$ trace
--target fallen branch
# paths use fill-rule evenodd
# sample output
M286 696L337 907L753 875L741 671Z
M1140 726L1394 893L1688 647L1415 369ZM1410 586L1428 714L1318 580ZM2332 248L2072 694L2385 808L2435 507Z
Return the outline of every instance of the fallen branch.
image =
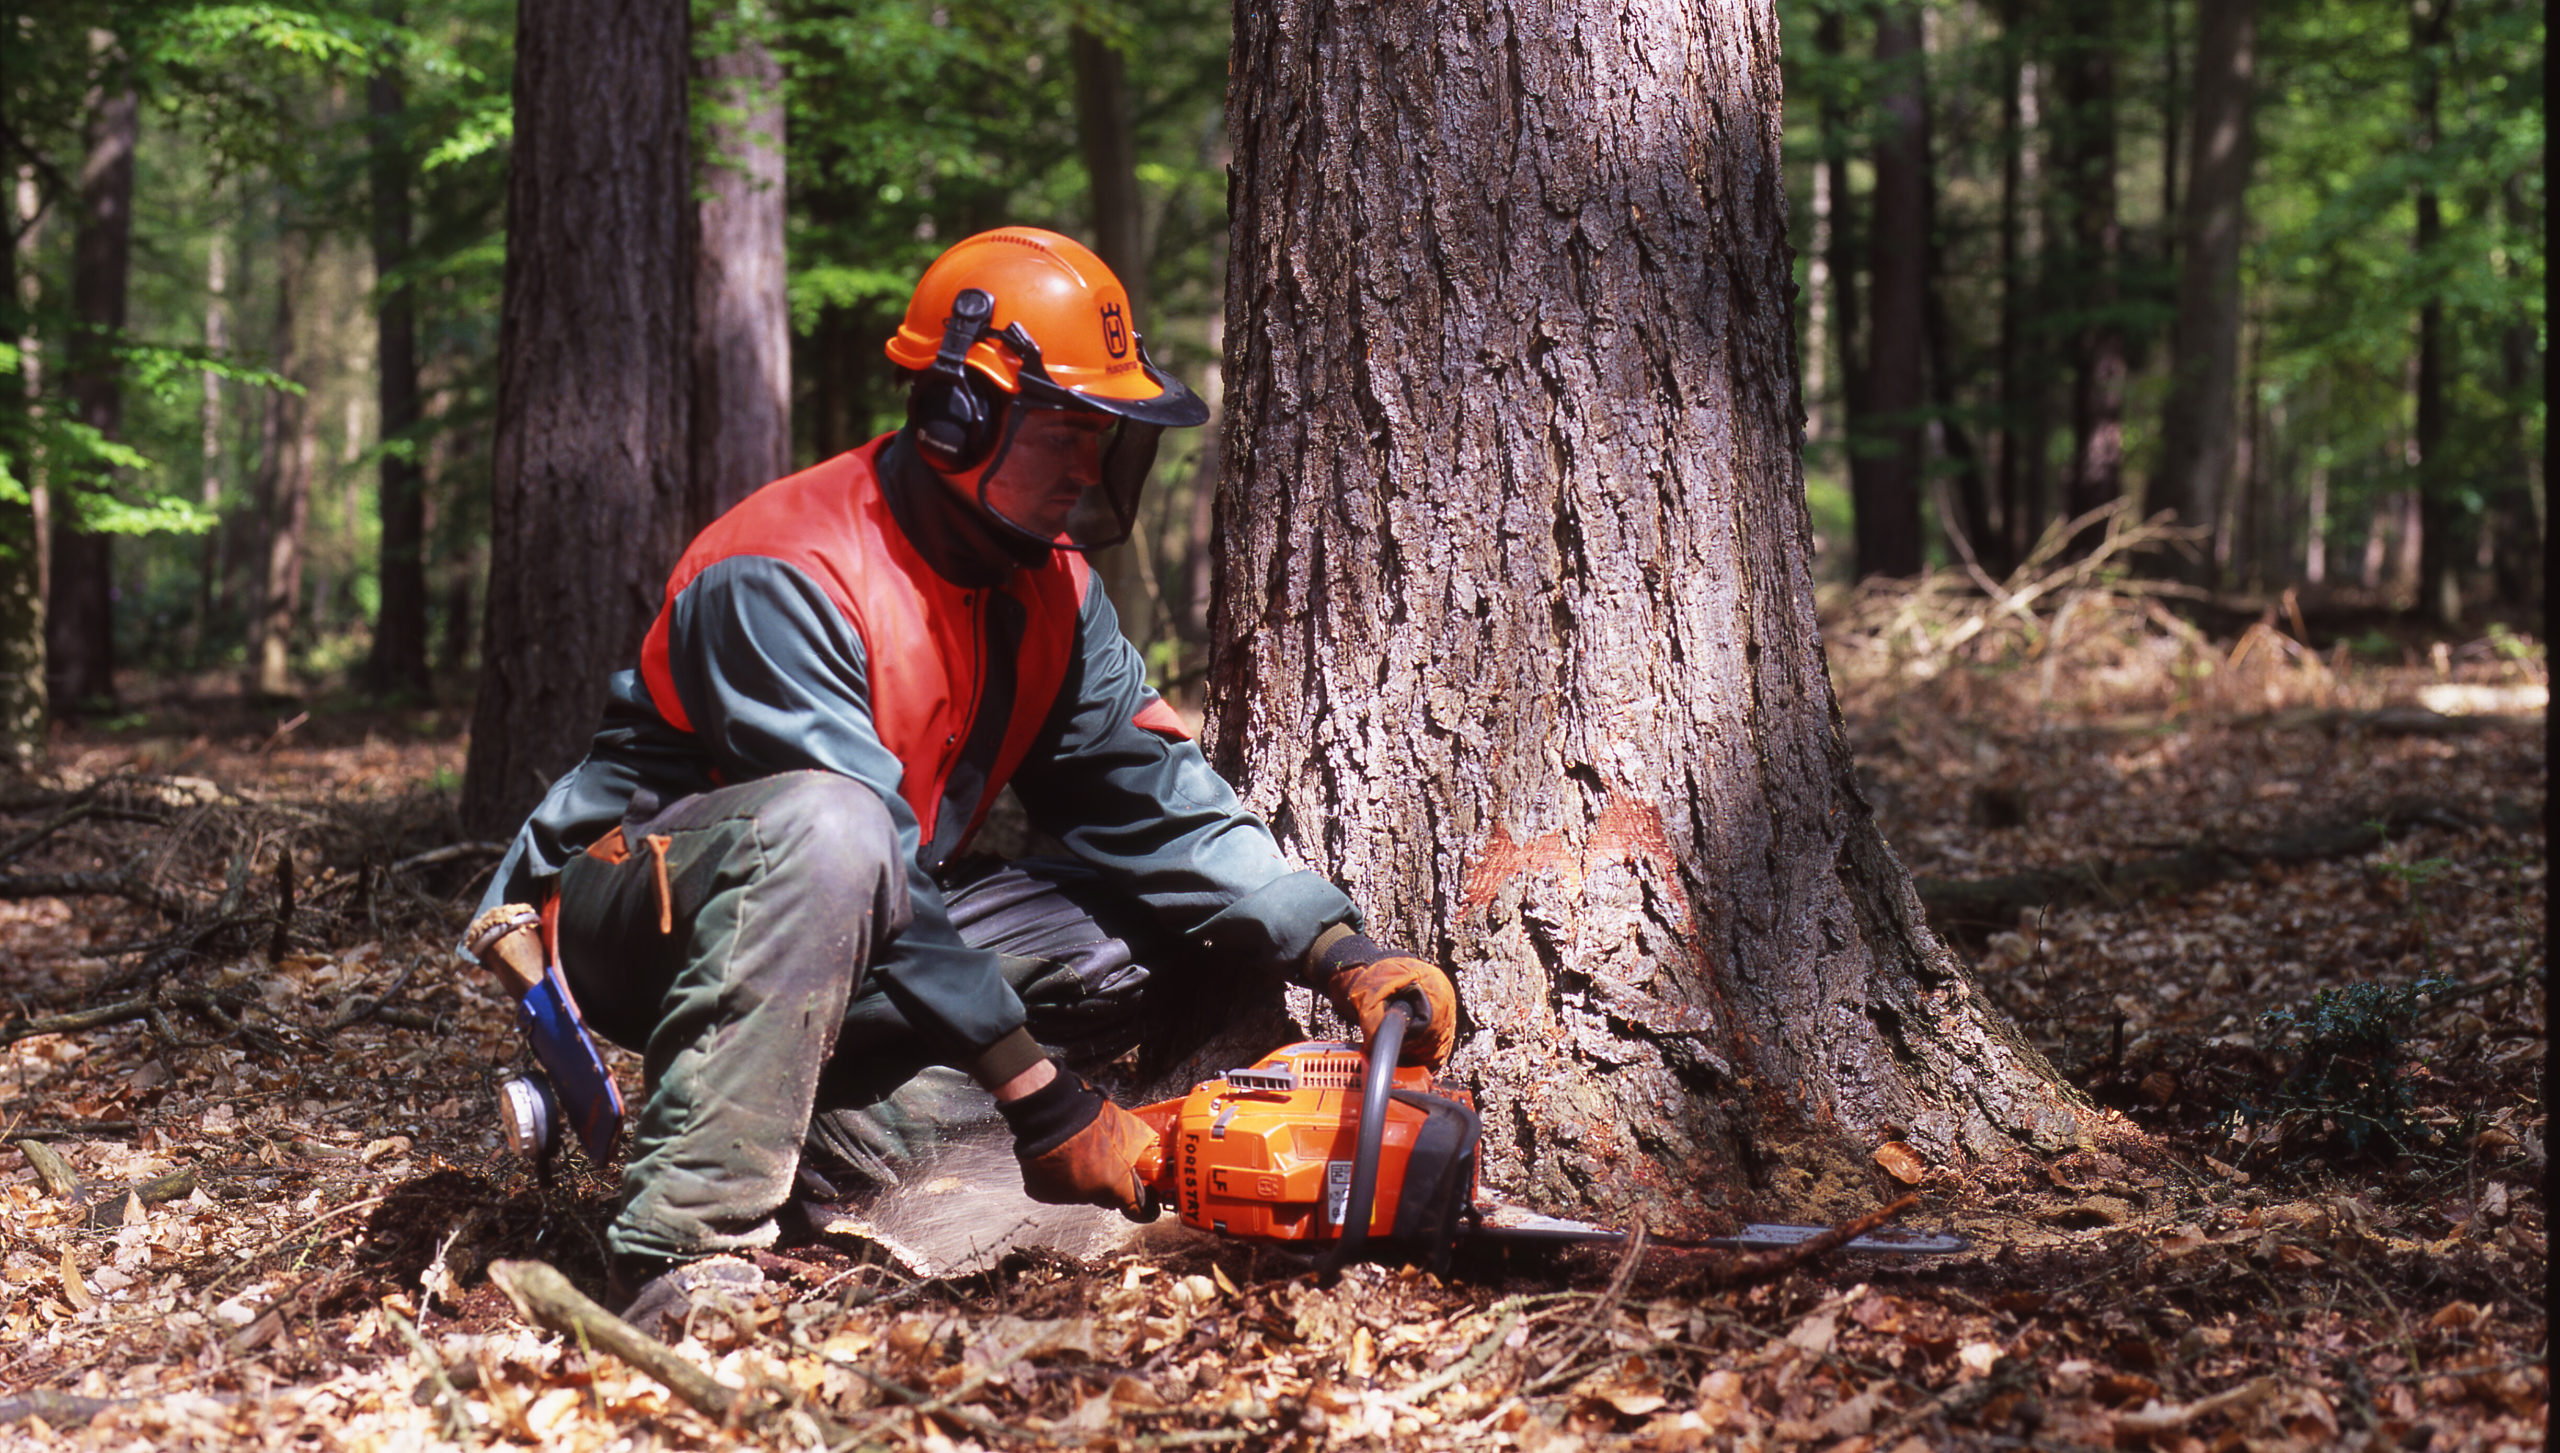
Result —
M467 841L436 848L396 861L389 866L388 872L395 875L476 856L496 857L505 854L508 844L491 841Z
M2152 895L2185 892L2244 875L2260 864L2295 865L2358 855L2381 847L2387 840L2424 825L2460 829L2478 826L2478 821L2433 799L2399 798L2372 809L2332 815L2268 833L2226 841L2202 840L2168 853L2136 858L2092 858L2065 866L1978 879L1919 878L1916 885L1933 927L1944 933L1965 929L1975 935L2015 928L2020 912L2038 907L2120 903ZM2500 826L2509 826L2509 812L2494 816ZM2532 814L2519 813L2516 825L2522 826Z
M124 898L180 920L202 911L203 905L144 880L127 870L112 872L0 875L0 900L15 901L53 897L109 896Z
M787 1405L761 1402L717 1380L665 1344L657 1341L579 1292L564 1275L544 1262L502 1259L489 1264L490 1279L505 1292L529 1322L575 1340L579 1345L608 1352L663 1384L680 1399L725 1427L740 1423L762 1423L774 1414L788 1410ZM843 1440L847 1430L813 1409L800 1408L831 1446ZM967 1419L958 1409L949 1414Z

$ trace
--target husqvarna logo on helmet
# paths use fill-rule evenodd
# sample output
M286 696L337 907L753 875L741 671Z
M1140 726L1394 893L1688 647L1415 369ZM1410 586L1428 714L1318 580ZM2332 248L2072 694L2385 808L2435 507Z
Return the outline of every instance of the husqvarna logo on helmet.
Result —
M1129 350L1129 338L1126 319L1121 305L1116 302L1105 302L1099 307L1106 349L1114 359L1126 358Z

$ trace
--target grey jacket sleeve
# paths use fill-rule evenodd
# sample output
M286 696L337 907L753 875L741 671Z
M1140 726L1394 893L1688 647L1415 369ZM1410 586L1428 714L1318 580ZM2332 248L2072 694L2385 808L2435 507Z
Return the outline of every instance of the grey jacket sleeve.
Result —
M1197 744L1135 724L1139 713L1160 699L1146 680L1144 661L1120 633L1112 607L1098 584L1089 592L1079 622L1077 651L1053 715L1013 783L1034 821L1148 907L1165 927L1253 967L1303 976L1317 937L1334 924L1359 927L1361 917L1346 895L1324 877L1290 866L1265 823L1245 809L1231 787L1210 768Z
M908 1021L932 1038L942 1057L957 1063L1024 1025L1024 1007L1000 974L996 955L965 944L950 922L939 887L919 861L919 823L900 791L904 767L882 742L873 721L861 638L811 578L792 566L764 557L737 557L712 565L689 584L672 605L668 656L675 687L698 744L727 781L738 782L794 770L817 769L845 775L874 789L889 810L908 881L912 923L869 968Z

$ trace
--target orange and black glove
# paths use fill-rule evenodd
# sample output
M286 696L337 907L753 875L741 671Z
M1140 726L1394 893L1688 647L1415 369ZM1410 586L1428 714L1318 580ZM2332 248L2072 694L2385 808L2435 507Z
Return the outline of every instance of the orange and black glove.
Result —
M1424 961L1381 946L1359 934L1351 932L1324 946L1319 963L1321 989L1345 1018L1358 1022L1364 1041L1373 1040L1391 999L1407 992L1423 1001L1423 1010L1409 1024L1399 1058L1402 1063L1438 1069L1446 1063L1456 1043L1457 1005L1453 983L1441 969Z
M1159 1143L1156 1133L1141 1119L1112 1103L1102 1091L1061 1065L1052 1079L1038 1090L996 1106L1013 1133L1026 1193L1035 1201L1057 1205L1092 1204L1139 1216L1151 1200L1138 1168L1141 1159Z

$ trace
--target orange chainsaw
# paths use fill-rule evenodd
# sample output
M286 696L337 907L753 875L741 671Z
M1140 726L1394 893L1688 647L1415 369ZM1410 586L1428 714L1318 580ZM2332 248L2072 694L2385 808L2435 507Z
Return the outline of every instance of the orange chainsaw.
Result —
M1429 1009L1416 997L1391 1005L1366 1053L1348 1044L1308 1040L1278 1049L1253 1065L1198 1084L1188 1095L1135 1109L1159 1136L1159 1145L1138 1167L1159 1207L1170 1207L1192 1228L1319 1252L1333 1268L1375 1253L1442 1266L1459 1245L1559 1245L1623 1243L1628 1233L1596 1224L1477 1204L1480 1120L1469 1090L1397 1061L1410 1019ZM1652 1244L1675 1249L1788 1247L1826 1233L1822 1226L1753 1224L1732 1235L1692 1240L1649 1238ZM1844 1250L1940 1255L1968 1249L1962 1237L1889 1228L1846 1241Z

